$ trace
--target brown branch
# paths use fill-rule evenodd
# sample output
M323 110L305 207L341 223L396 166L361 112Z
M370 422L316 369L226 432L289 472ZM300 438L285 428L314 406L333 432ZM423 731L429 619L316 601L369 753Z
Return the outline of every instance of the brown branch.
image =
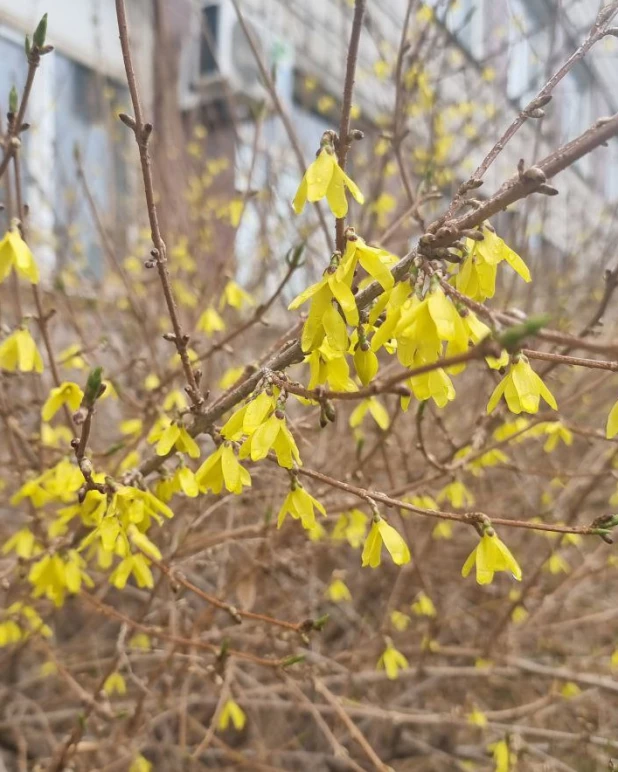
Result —
M198 380L189 360L187 349L189 338L182 330L168 272L166 248L159 226L150 156L148 144L152 129L152 125L144 121L137 81L132 59L124 0L115 0L119 34L125 69L135 119L128 118L123 122L131 128L138 146L148 216L154 248L151 254L156 265L174 335L174 343L181 360L187 383L187 392L193 404L194 411L199 412L203 409L204 398L200 390Z
M585 40L571 55L546 83L535 96L521 111L508 127L468 180L462 186L447 211L439 220L440 225L450 219L467 191L474 187L473 183L479 182L507 144L529 118L543 116L537 112L550 101L553 90L572 68L578 62L583 58L596 42L606 35L608 26L612 18L618 11L618 0L614 1L602 8L598 13L594 24Z
M355 0L353 21L349 45L347 51L346 70L343 93L342 105L337 150L337 160L341 169L345 170L347 156L352 140L350 136L350 115L352 104L354 84L363 19L366 4L366 0ZM336 249L343 254L345 247L345 229L346 217L336 219Z

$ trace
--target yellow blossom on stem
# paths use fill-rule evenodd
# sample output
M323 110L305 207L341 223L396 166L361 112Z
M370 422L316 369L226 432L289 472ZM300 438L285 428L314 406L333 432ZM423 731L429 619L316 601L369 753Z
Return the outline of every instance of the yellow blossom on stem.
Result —
M41 414L44 421L49 421L63 405L67 405L73 412L77 411L81 404L83 397L83 391L78 385L72 382L64 382L59 386L51 389L49 396L43 406Z
M482 728L486 728L488 721L487 716L481 711L477 708L474 708L467 716L468 722L473 725Z
M395 629L400 632L405 631L408 627L411 621L410 617L398 610L391 611L390 619L391 623Z
M478 301L483 301L495 295L495 286L498 264L503 261L507 262L527 283L531 281L530 273L524 261L497 236L494 231L487 227L483 227L481 232L484 237L481 241L466 239L467 256L461 265L455 279L455 285L458 290L472 299Z
M350 545L355 549L360 547L365 540L369 518L365 513L358 509L352 509L340 515L331 534L332 540L347 540Z
M154 581L150 567L150 561L140 552L135 554L130 554L121 561L111 575L109 581L118 589L123 589L132 573L136 581L138 587L151 589L154 585Z
M363 385L368 385L373 379L377 373L379 365L377 356L371 349L367 342L363 341L357 345L354 355L354 363L359 379Z
M129 768L129 772L151 772L152 768L152 764L142 755L138 754L133 760Z
M251 486L251 477L249 473L239 462L230 442L223 442L203 463L195 474L195 479L200 490L204 493L211 491L215 494L219 494L224 487L232 493L241 494L244 487Z
M255 300L249 293L233 280L229 280L225 286L219 302L219 310L221 310L227 305L239 310L247 306L255 305Z
M58 607L63 604L66 593L74 594L79 592L82 582L91 588L94 584L85 571L85 562L76 550L70 549L65 560L58 554L46 555L31 566L28 578L33 587L33 598L44 596L52 601Z
M526 357L520 354L515 361L511 364L509 372L497 386L491 396L487 406L487 414L492 413L503 395L510 411L516 414L523 412L532 413L538 412L541 396L550 407L556 410L557 406L556 400L542 380L532 369Z
M325 594L328 599L335 603L346 601L350 601L352 598L350 591L346 584L341 579L335 578L328 587Z
M462 576L467 577L472 569L476 564L476 579L478 584L483 585L491 583L495 572L508 570L517 581L521 581L522 575L521 569L513 555L491 527L486 527L484 532L478 544L467 559L462 569Z
M556 575L560 573L569 573L571 569L565 558L558 554L552 554L543 566L543 570L553 575Z
M440 540L442 539L447 540L452 538L452 524L446 520L442 520L435 526L432 532L432 538L436 540Z
M288 493L278 514L277 527L280 529L288 513L295 519L300 519L303 528L310 530L316 526L315 509L317 509L322 515L326 516L326 512L322 504L307 492L297 480L294 480L290 492Z
M139 435L141 432L143 427L143 423L141 419L128 419L121 422L119 426L121 433L127 435Z
M434 604L430 597L425 594L425 592L421 591L418 596L416 601L411 605L411 609L416 615L423 616L435 617L437 612Z
M393 561L397 565L407 564L411 558L409 549L401 535L380 516L375 516L369 533L366 539L362 555L362 566L369 566L374 568L380 565L381 560L382 544L384 544Z
M224 705L219 717L218 728L223 731L227 729L231 721L236 731L240 731L244 728L246 721L246 715L237 703L232 699L228 699Z
M365 198L357 186L338 164L330 133L325 133L321 142L321 148L315 161L310 164L300 184L293 201L293 208L296 214L301 214L307 201L313 203L325 198L334 216L341 219L347 215L348 205L345 189L347 188L358 203L363 204Z
M126 692L126 685L124 677L119 672L114 672L109 675L105 681L103 686L103 690L109 697L116 693L123 696Z
M39 270L33 255L27 244L22 238L16 226L6 233L0 243L0 283L8 276L12 268L21 276L33 284L37 284L40 278Z
M383 431L389 428L390 421L388 413L386 409L376 396L372 396L360 402L350 416L349 423L352 428L359 427L368 412Z
M236 383L245 372L245 366L240 365L240 366L229 368L218 381L218 386L223 389L228 389Z
M210 337L213 333L225 330L225 323L214 307L210 306L201 315L197 323L197 329L203 332Z
M169 421L166 427L161 426L150 433L148 438L149 442L157 442L155 450L156 454L160 456L166 456L174 448L179 452L186 453L193 458L198 458L200 454L199 447L195 441L189 434L184 426L176 422Z
M460 480L455 480L448 484L437 494L437 502L449 501L454 508L462 508L472 506L475 500L474 496Z
M284 413L277 409L265 422L261 424L249 438L242 445L240 451L240 459L250 456L253 461L258 461L264 459L272 449L275 453L278 464L285 468L291 469L295 463L300 467L302 464L297 446L293 436L287 426Z
M185 495L192 498L197 497L199 493L199 485L196 476L192 470L185 466L180 466L176 471L173 480L173 485L176 490L180 490Z
M4 556L13 550L19 558L27 559L40 552L42 548L37 541L31 529L26 527L15 532L2 546L1 551Z
M491 751L495 767L494 772L514 772L514 766L516 762L516 758L515 754L511 753L508 742L505 739L493 744L487 747Z
M19 370L23 372L30 372L34 371L40 374L43 370L43 362L35 342L30 333L27 329L18 329L6 338L0 345L0 368L12 372Z
M618 434L618 400L613 406L609 414L606 426L606 438L611 439Z
M76 343L63 350L58 356L58 361L61 366L70 369L76 369L81 370L87 368L87 363L81 355L82 347Z
M366 272L382 286L383 290L388 291L394 287L394 279L390 269L397 263L398 258L385 250L369 246L361 237L357 235L354 229L350 227L346 229L346 248L337 271L340 278L344 275L354 271L359 262Z
M392 642L388 638L386 648L380 657L377 664L377 669L385 669L388 680L397 680L400 669L408 668L409 664L405 656L393 646Z
M537 433L542 433L546 435L547 439L542 449L547 453L551 453L557 446L560 439L565 445L570 446L573 441L573 436L571 431L559 421L553 422L545 422L536 426L530 434L535 437Z
M318 386L324 384L335 390L342 391L357 391L358 387L350 376L350 369L345 354L332 348L326 339L319 347L306 356L305 362L309 364L310 370L310 378L307 389L313 390Z
M344 263L337 252L335 253L321 280L304 290L289 305L287 310L294 310L311 299L310 310L302 331L301 344L303 351L308 352L320 347L325 338L334 351L345 353L348 348L348 337L346 325L357 326L359 322L359 315L354 295L351 289L354 272L353 262ZM335 300L343 313L345 321L334 304Z
M432 399L438 407L443 407L450 401L454 400L456 395L455 389L450 378L442 368L437 368L428 372L419 375L413 376L407 381L408 386L412 389L414 396L418 401L422 402ZM412 397L401 397L401 405L403 410L407 411Z

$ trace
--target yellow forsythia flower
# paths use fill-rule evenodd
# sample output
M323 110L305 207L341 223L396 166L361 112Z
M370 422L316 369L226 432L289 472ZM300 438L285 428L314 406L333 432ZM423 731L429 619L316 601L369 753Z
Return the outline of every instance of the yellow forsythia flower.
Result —
M364 197L357 185L348 177L338 164L330 134L324 134L321 143L321 148L316 159L308 168L300 184L293 201L293 209L298 215L302 212L307 201L314 203L325 197L334 216L338 218L346 217L348 205L345 189L349 189L351 194L360 204L364 204Z
M352 428L359 427L368 412L380 428L384 431L388 428L390 421L388 413L386 409L378 399L377 397L373 396L360 402L350 416L349 423Z
M393 646L391 641L387 639L387 646L383 653L380 657L377 664L377 669L385 669L388 680L394 680L398 678L399 670L407 668L409 664L405 656Z
M121 422L119 426L121 433L127 435L138 435L142 432L143 423L141 419L128 419Z
M295 462L298 466L302 466L299 452L294 438L286 424L285 416L278 416L279 411L275 411L264 423L260 424L247 440L242 445L239 454L241 458L251 457L254 462L264 459L272 448L276 456L278 464L290 470Z
M234 700L228 699L223 707L219 718L218 727L221 730L226 730L228 727L231 721L237 731L241 731L244 727L246 722L246 716L244 712Z
M151 431L148 438L149 442L157 442L155 450L156 454L160 456L165 456L174 448L179 452L187 453L191 458L198 458L200 454L199 447L195 441L189 434L185 427L178 423L170 421L166 427L161 426L159 430Z
M409 616L397 610L391 611L390 619L391 623L396 630L400 632L405 631L408 627L411 620Z
M491 396L487 406L487 414L491 413L494 409L503 395L511 412L518 414L522 412L533 413L538 412L541 396L554 411L558 408L554 397L542 380L532 369L526 357L518 354L517 362L511 364L509 372L497 386Z
M200 490L204 493L211 491L215 494L219 494L224 486L229 491L239 495L245 487L251 486L251 477L248 471L239 463L230 442L223 442L203 463L195 474L195 479Z
M517 605L513 610L511 614L511 619L513 624L517 625L521 624L528 618L529 614L525 607L521 605Z
M362 554L362 566L378 567L381 561L381 552L383 542L393 561L397 565L407 564L411 558L409 549L401 535L380 516L375 516L370 531L366 539Z
M223 389L228 389L236 383L244 373L246 368L243 366L228 368L218 382L218 386Z
M41 551L41 547L36 540L34 534L30 528L24 527L15 533L2 545L1 552L5 555L12 551L14 551L18 557L26 559Z
M126 685L125 680L121 674L116 671L108 676L104 683L103 688L104 691L109 697L115 693L123 696L126 692Z
M553 554L545 563L542 569L553 575L556 575L560 573L569 573L571 569L565 558L558 554Z
M152 764L145 757L140 754L138 754L133 760L129 768L129 772L151 772L152 768Z
M278 515L277 528L281 527L288 513L295 519L300 519L303 527L309 531L316 527L315 508L323 515L326 516L326 512L322 504L305 490L300 483L296 481L286 497Z
M8 231L0 242L0 283L8 276L12 268L20 275L32 283L37 284L40 278L38 267L32 253L27 245L22 238L17 228Z
M234 280L229 280L225 286L219 302L219 310L221 310L227 305L239 310L246 306L250 306L255 305L255 301L253 297L241 287Z
M353 509L341 514L338 519L331 535L332 540L347 540L350 545L355 549L360 547L365 538L367 530L368 517L365 513L358 509Z
M581 689L575 682L569 681L562 686L560 690L560 694L567 699L578 696L581 692Z
M18 329L4 340L0 345L0 368L12 372L19 370L23 372L30 372L34 371L40 374L43 370L43 362L35 342L30 333L27 329Z
M452 524L446 520L442 520L435 526L432 532L432 538L436 540L442 539L447 540L452 538Z
M487 717L483 712L476 708L467 715L467 719L469 723L475 726L482 728L486 727L488 722Z
M618 400L612 408L609 414L606 427L606 438L611 439L618 434Z
M58 356L58 363L63 367L70 369L85 369L88 365L81 355L81 346L76 343L63 350Z
M461 481L456 480L446 485L437 496L437 501L442 502L448 500L454 508L462 508L473 505L475 500L473 495Z
M492 529L486 529L478 544L467 559L462 569L462 576L467 578L472 568L476 564L476 579L478 584L483 585L491 583L495 572L502 571L510 571L516 580L521 581L522 575L521 569L514 557L503 542L499 538Z
M144 380L144 388L149 391L154 390L158 388L160 384L160 380L158 376L154 373L149 373Z
M493 760L495 764L495 768L494 772L514 772L514 765L516 762L516 758L515 754L511 753L509 746L506 740L502 740L487 747L492 753Z
M49 421L63 405L68 405L70 409L74 412L80 407L83 396L83 391L78 385L72 382L64 382L59 386L51 389L50 393L42 409L42 420Z
M225 323L214 307L208 307L201 315L197 323L197 329L203 332L210 337L213 333L225 330Z
M334 579L328 587L325 594L328 599L335 603L338 603L344 601L350 601L352 598L350 591L346 584L340 579Z
M379 365L377 356L371 349L368 343L362 342L356 348L354 355L354 363L358 377L363 385L368 385L376 375Z
M129 647L137 650L148 651L152 648L150 638L147 634L143 633L137 633L129 639Z
M456 276L456 288L461 292L474 300L483 301L494 296L497 271L497 267L500 262L505 261L527 282L531 281L530 272L523 260L501 239L488 227L483 227L482 233L484 237L482 241L466 240L466 246L468 250L467 257L461 265Z
M421 591L418 596L416 601L411 605L411 609L416 615L424 616L435 617L437 612L435 607L431 598Z

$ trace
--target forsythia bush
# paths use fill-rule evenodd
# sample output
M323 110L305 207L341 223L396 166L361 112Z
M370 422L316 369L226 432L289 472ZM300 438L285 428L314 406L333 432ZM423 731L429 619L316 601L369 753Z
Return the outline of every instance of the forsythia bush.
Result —
M448 213L435 201L453 180L446 134L429 72L416 60L402 71L409 116L432 114L438 142L432 149L414 148L412 174L434 162L431 185L424 176L411 206L419 233L393 252L375 234L395 218L393 193L370 194L345 171L352 162L361 170L362 131L349 128L354 105L344 102L341 129L316 137L317 154L300 178L288 220L298 214L302 243L286 245L285 277L270 297L263 282L247 289L236 274L203 280L188 235L173 234L167 247L158 227L153 177L142 163L150 221L100 297L85 301L65 288L84 279L69 263L53 286L43 280L28 216L18 195L0 246L2 325L0 344L0 409L3 437L0 646L5 650L5 698L18 706L0 722L12 739L5 746L41 769L182 769L188 756L205 769L217 759L258 769L270 759L247 739L269 710L315 718L318 736L307 740L295 725L287 751L268 736L276 768L328 769L328 756L348 759L350 768L403 769L393 759L427 757L437 764L412 769L542 769L533 763L569 758L568 742L588 743L585 759L608 759L618 746L601 720L586 709L584 689L600 690L613 710L618 653L611 637L600 635L585 650L567 641L580 616L613 622L611 607L593 601L616 587L616 561L603 543L612 541L618 407L604 387L618 347L611 324L592 337L611 299L617 273L609 272L604 296L584 303L595 321L577 336L561 317L509 311L511 300L539 281L534 307L554 303L539 265L535 270L499 235L499 212L519 199L549 192L543 162L509 181L512 200L468 198L481 181L482 171L460 187ZM199 244L209 244L217 224L236 230L250 205L246 198L210 199L209 187L227 161L200 157L206 130L197 127L187 149L206 169L189 180L185 196ZM9 189L17 178L26 94L11 96L2 170ZM256 334L268 310L286 295L292 332ZM149 141L129 73L134 117L122 116L144 162ZM27 45L26 68L46 67L45 17ZM384 130L368 155L401 157L401 140ZM463 689L431 685L449 675L471 679ZM436 19L428 6L420 6L416 23L430 30ZM35 704L48 739L31 737L35 713ZM355 3L353 36L359 34L364 2ZM389 740L379 739L371 724L387 721ZM559 172L581 156L567 146ZM551 616L573 597L568 616ZM97 324L105 325L105 346L98 341ZM348 195L357 201L351 226ZM437 731L420 738L422 724Z

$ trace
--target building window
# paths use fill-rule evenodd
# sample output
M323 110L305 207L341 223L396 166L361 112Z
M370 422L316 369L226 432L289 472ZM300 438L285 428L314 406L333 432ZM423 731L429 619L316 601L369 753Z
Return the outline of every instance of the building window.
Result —
M114 111L128 102L127 90L102 75L56 52L54 56L53 95L54 114L53 142L55 200L53 204L58 264L68 259L73 261L73 265L94 279L102 278L104 271L104 258L100 239L92 223L91 214L78 187L74 152L78 148L91 191L105 222L112 224L116 233L122 233L129 220L129 183L125 156L128 145L128 132L120 131L114 118Z
M218 67L217 63L218 55L219 36L220 22L220 7L218 3L205 6L202 10L200 37L200 75L212 75L218 72Z

